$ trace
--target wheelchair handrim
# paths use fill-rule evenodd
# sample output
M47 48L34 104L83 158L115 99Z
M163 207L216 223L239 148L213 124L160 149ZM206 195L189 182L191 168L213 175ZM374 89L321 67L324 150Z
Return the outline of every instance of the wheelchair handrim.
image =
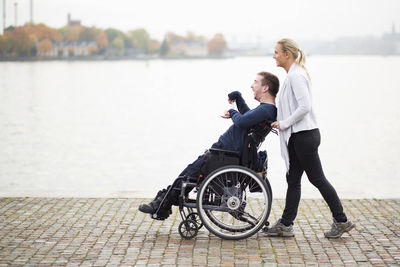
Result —
M198 212L206 228L218 236L228 239L240 239L248 237L255 233L263 226L269 215L271 204L271 197L269 194L269 190L268 186L256 173L249 169L241 166L227 166L216 170L207 177L203 182L200 188L197 198L197 204ZM250 224L240 225L237 226L233 225L228 225L221 221L213 215L211 211L207 211L203 209L203 199L207 186L216 178L225 173L234 173L234 172L242 174L254 181L256 181L262 192L262 196L261 198L265 208L260 215L256 218L257 222L254 226ZM233 234L225 233L217 230L206 221L207 217L221 229L233 232ZM238 232L243 232L239 234Z

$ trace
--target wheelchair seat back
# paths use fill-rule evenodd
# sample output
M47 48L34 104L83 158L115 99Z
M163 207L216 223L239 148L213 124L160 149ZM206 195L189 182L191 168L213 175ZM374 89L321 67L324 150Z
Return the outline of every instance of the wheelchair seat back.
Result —
M249 129L247 136L245 136L244 143L241 155L241 165L249 168L257 172L262 172L263 162L259 162L258 158L258 154L257 152L262 143L266 137L271 131L277 134L276 130L272 128L270 121L266 120L255 125Z

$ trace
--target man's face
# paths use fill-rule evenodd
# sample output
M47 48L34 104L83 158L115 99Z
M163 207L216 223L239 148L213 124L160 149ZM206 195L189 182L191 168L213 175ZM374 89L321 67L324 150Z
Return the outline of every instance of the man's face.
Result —
M252 85L251 86L252 89L254 94L254 98L259 101L260 101L261 96L266 86L264 86L262 85L263 77L259 75L257 75Z

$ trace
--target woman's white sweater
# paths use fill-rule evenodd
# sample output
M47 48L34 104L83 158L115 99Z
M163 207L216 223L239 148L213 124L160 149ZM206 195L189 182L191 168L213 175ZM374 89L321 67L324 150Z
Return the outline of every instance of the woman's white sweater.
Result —
M278 98L278 110L277 119L280 125L280 138L281 154L285 162L287 171L289 171L289 164L288 145L289 139L292 133L318 128L316 118L312 106L311 84L306 71L302 67L295 63L293 63L289 70L286 78L280 90Z

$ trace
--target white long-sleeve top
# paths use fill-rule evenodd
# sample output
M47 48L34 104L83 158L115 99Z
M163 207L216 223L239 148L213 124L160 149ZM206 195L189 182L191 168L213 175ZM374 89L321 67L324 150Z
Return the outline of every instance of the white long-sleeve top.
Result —
M281 154L285 162L287 171L289 171L289 165L288 142L292 133L318 128L316 118L312 106L311 83L305 70L297 64L293 63L288 72L288 74L280 90L278 98L278 108L277 119L280 125L280 140Z

